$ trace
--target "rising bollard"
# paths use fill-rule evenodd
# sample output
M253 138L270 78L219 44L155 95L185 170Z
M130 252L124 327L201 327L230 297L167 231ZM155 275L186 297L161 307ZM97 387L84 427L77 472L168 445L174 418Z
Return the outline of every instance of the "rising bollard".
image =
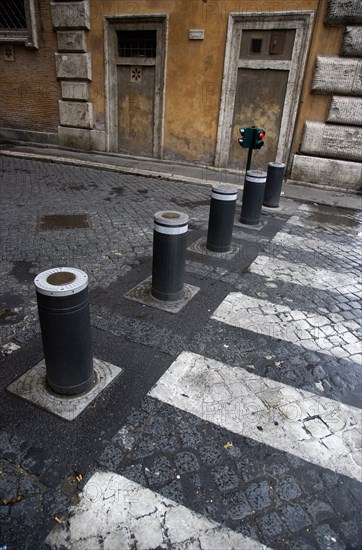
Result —
M90 318L88 291L88 275L79 269L64 267L50 269L39 274L34 280L36 291L46 370L46 376L47 384L55 393L63 395L76 395L87 391L92 387L94 379L92 350L91 349Z
M186 255L187 235L189 218L187 214L173 211L159 211L154 216L153 262L152 273L152 282L151 295L157 299L165 301L174 301L182 299L184 295L184 278Z
M285 169L285 163L270 162L268 165L267 177L266 181L263 205L271 208L275 208L279 207L279 203L280 199L283 181Z
M242 208L240 218L241 223L249 225L257 225L260 221L267 173L259 170L248 170L245 178L242 202Z
M206 248L211 251L223 253L229 251L231 247L232 235L237 197L237 189L229 186L220 184L222 185L213 186L212 190Z

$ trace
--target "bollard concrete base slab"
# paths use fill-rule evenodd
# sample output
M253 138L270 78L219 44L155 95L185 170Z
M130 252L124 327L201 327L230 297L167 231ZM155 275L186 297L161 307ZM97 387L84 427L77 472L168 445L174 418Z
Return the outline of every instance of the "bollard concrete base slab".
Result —
M179 300L170 302L159 300L153 297L151 293L152 283L152 275L128 292L125 296L125 298L141 303L145 305L159 309L174 314L176 314L182 310L187 304L197 293L200 289L199 288L189 284L184 283L184 296Z
M272 207L264 205L262 207L262 211L264 211L264 210L269 213L277 212L281 212L284 208L279 204L280 205L276 207Z
M259 223L254 225L250 224L246 224L235 220L234 225L233 233L235 237L235 230L242 228L243 229L250 229L255 231L259 231L263 229L267 223L266 219L259 222Z
M263 205L262 208L262 213L267 214L280 214L286 216L290 216L294 214L298 209L299 205L294 201L289 199L285 199L281 198L280 202L278 207L270 207Z
M26 373L9 385L7 389L10 393L14 394L47 411L66 420L71 421L75 419L89 404L93 402L106 387L122 372L121 368L101 360L94 358L93 361L95 377L95 381L94 385L88 392L75 396L61 396L54 393L46 386L46 367L44 359Z
M231 243L229 252L216 252L206 249L207 237L202 237L196 241L190 245L187 249L189 251L224 260L229 260L233 258L239 251L240 247L233 243Z

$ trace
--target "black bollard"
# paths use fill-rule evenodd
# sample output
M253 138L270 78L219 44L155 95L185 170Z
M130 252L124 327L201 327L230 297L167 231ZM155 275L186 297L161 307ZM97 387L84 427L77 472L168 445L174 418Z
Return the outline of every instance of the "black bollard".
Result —
M210 251L223 253L230 251L232 236L237 196L237 189L227 185L221 184L222 185L213 186L211 198L209 220L206 247Z
M167 301L173 301L180 300L184 295L184 279L188 225L189 216L183 213L172 211L159 211L154 216L153 262L152 273L152 285L151 292L152 296L160 300Z
M241 223L249 225L256 225L260 222L265 186L267 173L263 171L257 170L248 170L245 178L242 202L242 207L240 219Z
M268 207L275 208L279 207L279 203L280 199L283 181L285 169L285 163L270 162L268 165L267 177L266 181L263 205Z
M91 343L89 302L88 293L88 275L79 269L64 267L50 269L39 274L34 280L36 291L46 369L46 378L48 386L56 393L63 395L76 395L88 391L92 386L94 381L93 362Z

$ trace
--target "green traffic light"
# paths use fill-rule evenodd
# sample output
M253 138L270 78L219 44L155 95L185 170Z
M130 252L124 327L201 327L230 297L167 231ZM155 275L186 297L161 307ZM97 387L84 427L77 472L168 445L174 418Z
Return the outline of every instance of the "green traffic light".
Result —
M243 147L244 148L250 148L252 145L252 128L239 128L239 132L241 136L242 137L238 139L239 145Z

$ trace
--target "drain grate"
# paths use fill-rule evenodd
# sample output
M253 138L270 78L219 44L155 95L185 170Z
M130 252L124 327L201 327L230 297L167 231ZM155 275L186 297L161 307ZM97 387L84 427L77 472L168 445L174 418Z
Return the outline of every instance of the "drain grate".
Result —
M82 229L90 227L90 222L87 214L71 214L65 215L62 214L58 215L50 215L42 216L38 218L38 230L48 230L71 229Z

